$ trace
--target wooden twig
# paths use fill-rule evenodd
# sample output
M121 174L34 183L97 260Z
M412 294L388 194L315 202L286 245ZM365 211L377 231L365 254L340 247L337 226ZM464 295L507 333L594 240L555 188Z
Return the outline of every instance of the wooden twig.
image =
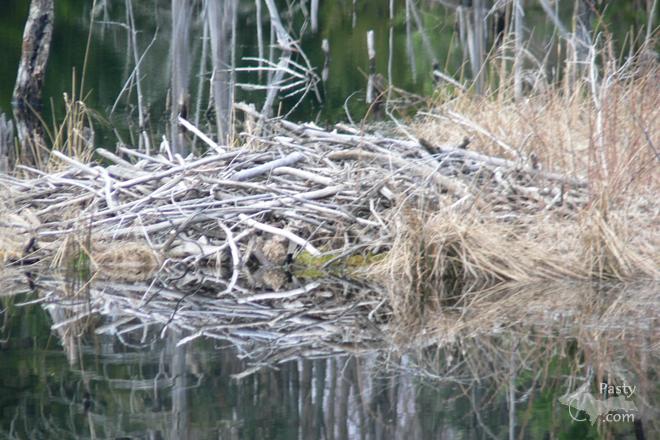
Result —
M289 231L285 230L261 223L248 217L244 214L239 214L239 219L251 227L262 230L262 231L281 236L301 246L313 256L317 256L321 255L321 252L313 246L306 240Z

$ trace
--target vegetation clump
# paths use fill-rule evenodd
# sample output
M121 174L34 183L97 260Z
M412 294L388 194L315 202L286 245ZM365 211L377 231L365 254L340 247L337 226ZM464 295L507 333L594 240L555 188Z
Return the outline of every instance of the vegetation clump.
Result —
M656 63L635 65L631 62L627 67L604 72L606 76L595 85L588 81L537 91L522 99L516 99L512 91L501 86L485 97L466 93L437 104L414 121L414 133L428 143L439 145L468 136L471 140L469 147L487 155L508 157L519 162L519 170L528 162L533 171L521 179L500 169L484 170L472 179L470 197L438 205L409 204L392 217L393 241L387 259L375 269L376 277L388 276L392 303L400 317L412 316L433 303L438 308L446 299L443 294L455 295L467 286L491 286L506 282L529 282L542 280L609 281L659 280L660 276L658 213L657 195L660 191L657 144L660 92L657 87L660 71ZM553 188L534 180L534 174L551 170L564 176ZM552 200L542 202L540 194L552 194Z

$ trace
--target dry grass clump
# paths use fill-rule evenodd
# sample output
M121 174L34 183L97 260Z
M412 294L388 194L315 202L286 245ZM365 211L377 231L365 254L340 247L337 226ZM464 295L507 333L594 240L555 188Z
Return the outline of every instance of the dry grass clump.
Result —
M581 230L580 239L581 260L592 279L632 280L639 278L660 279L660 257L658 253L660 246L659 240L658 217L636 212L632 207L628 210L610 210L606 205L607 201L601 201L583 212L580 221Z
M115 241L111 242L95 241L90 235L70 234L53 243L57 250L51 260L50 266L55 269L67 271L72 279L107 279L121 281L141 281L151 278L160 265L160 261L154 250L145 243L140 241Z
M30 250L30 242L33 233L40 223L34 214L28 208L18 213L12 213L0 206L0 212L2 215L0 222L0 262L3 263L25 257Z
M475 96L466 92L437 105L413 125L417 136L438 145L456 142L467 136L472 140L469 148L488 155L503 156L527 166L578 178L587 183L588 203L554 212L540 207L537 212L519 212L506 218L494 218L495 206L475 203L468 213L450 207L433 213L407 211L393 221L396 239L390 255L375 271L378 275L387 274L398 287L392 291L392 303L398 315L407 319L432 305L442 305L450 286L458 287L459 297L466 286L490 286L509 281L526 282L533 280L611 280L660 279L660 226L657 196L660 192L659 153L660 87L660 68L657 62L636 64L630 60L623 68L606 62L599 78L588 77L575 84L546 88L519 99L503 87L486 96Z
M528 280L536 274L531 260L524 255L529 251L522 243L514 238L514 231L504 225L494 222L484 223L474 214L462 215L447 210L426 216L424 212L408 211L396 218L392 227L395 239L386 259L373 267L375 278L380 280L384 276L390 279L390 301L395 315L399 321L412 324L429 312L441 310L444 306L452 303L461 292L485 284L521 279Z
M432 213L409 211L396 217L392 224L395 240L386 259L371 269L376 279L389 278L391 304L395 314L403 324L413 324L429 312L440 311L446 306L452 305L467 292L509 282L525 283L546 280L552 281L567 280L574 281L660 279L660 261L657 253L658 245L654 219L643 216L633 216L628 212L610 211L604 212L602 207L594 205L574 218L564 218L548 214L527 217L516 222L503 222L485 212L476 210L460 213L447 209Z
M131 281L140 281L148 279L153 275L158 268L160 263L158 257L151 248L146 243L134 242L115 242L106 247L94 252L93 257L93 265L98 277L107 279Z

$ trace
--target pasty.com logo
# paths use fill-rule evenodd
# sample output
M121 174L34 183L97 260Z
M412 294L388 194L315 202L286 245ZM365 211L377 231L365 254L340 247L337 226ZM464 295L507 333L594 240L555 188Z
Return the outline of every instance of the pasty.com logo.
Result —
M589 420L592 425L600 418L603 422L634 422L635 418L635 414L638 410L634 402L630 399L636 391L636 386L632 386L624 385L616 386L603 383L599 384L599 391L600 397L598 398L589 392L589 383L587 382L574 392L565 395L559 398L560 403L568 406L571 418L576 421L586 421L587 417L580 417L580 411L584 411L588 416Z

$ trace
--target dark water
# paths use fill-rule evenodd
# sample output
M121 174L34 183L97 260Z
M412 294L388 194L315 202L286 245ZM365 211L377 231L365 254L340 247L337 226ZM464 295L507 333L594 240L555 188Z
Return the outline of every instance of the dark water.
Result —
M653 415L660 391L657 380L657 302L655 290L612 291L578 297L570 290L554 291L565 305L542 311L527 324L514 324L504 314L500 325L453 336L443 331L425 341L369 346L334 348L332 355L318 347L301 356L299 350L281 349L272 341L232 344L239 332L215 332L215 336L186 341L176 327L187 327L185 300L179 312L158 317L158 293L153 301L129 314L130 304L138 300L149 283L119 299L106 283L77 295L67 294L66 279L33 274L0 277L5 292L0 301L0 438L66 439L81 438L181 439L346 439L631 438L654 438L658 427ZM637 406L630 419L602 420L590 425L586 413L569 409L557 399L586 382L592 384L589 391L599 399L598 384L607 381L636 387L631 401ZM511 293L525 299L549 293L520 291ZM445 319L462 312L448 308ZM255 359L253 353L266 350L267 356ZM612 303L617 303L621 313L611 310ZM442 317L437 315L438 325L442 329Z
M389 19L389 0L338 0L320 2L318 33L309 32L309 23L297 2L277 1L280 12L294 38L300 38L302 46L319 76L325 60L321 47L322 39L328 39L330 45L329 80L320 85L321 103L310 94L290 117L301 120L333 123L351 118L358 122L366 115L365 92L368 68L366 33L374 30L376 47L376 71L395 86L425 97L431 96L438 86L433 80L432 73L434 60L444 73L464 83L471 79L467 48L461 46L455 12L446 10L439 2L414 2L425 36L421 33L404 0L394 0L394 21ZM44 89L45 119L50 129L64 114L63 94L78 97L84 68L84 101L92 111L99 146L112 147L120 134L123 142L135 145L137 113L135 90L117 99L135 66L129 44L124 1L98 0L94 15L91 10L92 2L85 0L57 0L56 5L56 22ZM170 40L172 32L170 2L162 0L133 1L139 53L145 55L140 65L150 135L158 143L167 126L166 106L171 74ZM28 4L25 0L0 0L0 110L9 112ZM624 54L629 48L625 34L631 29L643 29L647 22L643 1L612 1L602 8L607 30L614 38L614 49ZM257 35L254 1L240 1L237 16L237 43L236 64L241 67L255 66L244 58L257 56ZM540 59L545 57L553 27L536 2L528 2L525 7L526 33L530 52ZM202 48L200 23L193 20L191 43L193 64L190 85L191 100L196 104L199 85L199 62ZM264 92L247 92L238 88L236 99L259 104L264 101ZM573 10L572 1L559 3L559 16L569 28ZM204 110L209 106L208 90L202 95L200 115L195 109L194 118L205 128ZM91 14L95 17L90 50L86 67L84 61ZM286 112L298 102L290 97L275 105L277 111ZM264 82L253 74L242 73L237 76L237 82ZM263 6L264 35L267 41L269 32L266 7ZM548 54L547 65L553 67L555 54L555 48ZM495 41L491 34L487 39L487 47ZM554 69L550 67L547 74L552 81ZM490 16L487 33L493 32Z
M300 120L320 119L327 122L347 119L344 108L345 100L355 120L361 120L367 108L365 102L366 73L368 69L366 34L369 29L376 32L377 71L386 77L391 71L393 84L408 90L429 95L433 89L431 60L425 53L418 35L413 42L417 53L413 70L407 56L403 3L397 1L397 18L394 24L394 43L391 62L389 58L389 10L387 1L359 1L355 10L355 26L353 22L353 7L351 1L321 2L319 32L314 34L307 32L302 43L319 75L325 59L320 49L322 40L328 38L330 45L329 79L321 88L322 103L309 96L292 116ZM95 128L103 135L102 142L106 144L116 141L110 128L117 128L125 136L127 127L135 129L137 115L135 91L124 99L116 100L134 67L126 29L124 2L100 2L108 5L98 10L85 77L86 104L96 112ZM166 126L166 104L170 78L170 47L171 27L170 2L162 1L134 2L138 46L140 51L146 51L141 67L143 93L149 114L153 137L159 139ZM91 2L79 0L56 1L56 23L44 92L47 120L50 126L51 105L56 115L63 115L63 95L79 88L89 29ZM2 58L0 65L0 108L8 112L20 53L22 31L27 11L27 2L15 0L2 0L3 10L0 16L0 28L6 36L0 43ZM239 2L237 22L238 45L236 57L238 66L254 66L255 62L245 61L244 57L257 57L256 24L254 2ZM202 43L200 25L193 23L192 53L195 60L190 85L191 98L195 100L199 82L197 76ZM429 37L440 53L448 54L451 32L440 33L434 32ZM442 14L428 15L423 16L431 28L449 29L451 25ZM264 98L264 92L246 92L237 88L237 100L260 103ZM459 73L462 63L459 51L455 50L448 60L454 73ZM258 81L255 75L243 74L237 78L238 82ZM263 11L265 39L268 39L267 11L264 5ZM283 110L290 108L298 101L290 99L283 101ZM293 20L293 35L302 25L303 19ZM279 2L283 17L289 12L285 2ZM208 96L203 96L202 111L207 108ZM296 8L292 13L298 17L300 13Z
M152 342L142 349L130 348L111 337L75 337L60 339L50 333L48 318L42 309L29 307L8 319L5 337L9 337L1 351L0 382L1 405L0 435L4 438L118 438L209 439L213 438L278 439L370 438L389 439L482 438L485 431L475 418L475 410L479 412L482 424L499 438L506 437L508 414L506 395L497 392L487 380L481 385L473 384L466 397L468 384L423 381L404 369L412 361L405 357L392 364L385 362L385 355L357 356L338 356L330 359L294 360L264 370L239 381L232 380L232 374L240 373L247 366L227 344L204 342L177 347L177 337L172 335ZM525 402L517 412L529 423L525 430L535 438L543 438L546 433L576 436L591 431L586 424L571 426L567 411L552 400L561 390L549 390L535 397L530 409Z

